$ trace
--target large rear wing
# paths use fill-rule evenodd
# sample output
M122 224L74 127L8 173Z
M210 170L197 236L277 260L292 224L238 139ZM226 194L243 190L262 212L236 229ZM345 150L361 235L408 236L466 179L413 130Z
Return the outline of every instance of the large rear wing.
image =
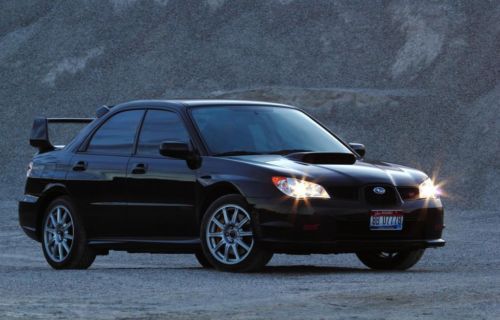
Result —
M66 124L73 123L79 124L84 123L89 123L93 121L93 118L48 118L38 117L34 119L33 126L31 131L30 140L30 145L38 149L40 153L51 151L56 149L52 144L49 139L48 123Z

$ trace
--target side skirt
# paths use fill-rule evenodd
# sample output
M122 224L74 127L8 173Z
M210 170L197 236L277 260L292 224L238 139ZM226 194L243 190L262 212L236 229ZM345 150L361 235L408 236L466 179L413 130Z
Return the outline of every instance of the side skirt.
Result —
M185 238L181 239L177 238L127 238L121 237L119 238L99 238L89 239L88 244L99 252L105 252L110 250L121 251L125 251L131 253L195 253L201 249L200 238Z

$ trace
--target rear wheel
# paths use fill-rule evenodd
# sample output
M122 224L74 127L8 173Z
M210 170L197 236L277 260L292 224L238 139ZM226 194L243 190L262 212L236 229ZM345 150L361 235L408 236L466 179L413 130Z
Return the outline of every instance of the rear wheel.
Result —
M54 269L87 269L94 262L96 255L94 250L87 245L87 239L83 224L73 205L68 197L60 197L51 202L46 211L42 223L42 250L47 261Z
M381 270L405 270L410 268L416 264L420 260L424 253L425 249L418 249L418 250L395 252L361 252L357 253L357 256L363 264L372 269Z
M255 241L252 226L252 222L245 199L239 195L226 195L216 200L207 210L203 218L201 229L201 239L203 250L208 261L217 269L222 271L243 272L247 272L256 271L262 268L271 259L272 254L259 246Z
M196 258L199 263L203 268L212 269L213 267L205 256L203 252L201 250L200 252L196 252L195 255Z

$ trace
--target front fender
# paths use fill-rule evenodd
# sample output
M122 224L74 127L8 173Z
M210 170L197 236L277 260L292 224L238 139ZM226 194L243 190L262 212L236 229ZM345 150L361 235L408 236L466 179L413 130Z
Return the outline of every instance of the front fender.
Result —
M280 194L273 184L271 179L273 175L284 175L276 170L258 167L239 161L234 161L231 159L207 157L204 161L203 167L199 169L198 180L203 188L208 188L215 185L223 183L232 185L241 194L247 198L253 198L268 197Z

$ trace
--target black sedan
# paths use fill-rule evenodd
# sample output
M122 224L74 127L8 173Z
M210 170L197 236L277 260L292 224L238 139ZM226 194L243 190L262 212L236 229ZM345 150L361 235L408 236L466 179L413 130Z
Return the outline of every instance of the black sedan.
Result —
M27 235L40 242L46 261L56 269L87 269L98 255L106 255L111 250L157 253L194 253L202 265L226 271L254 271L266 265L274 253L302 254L321 253L355 253L364 264L373 269L408 269L420 260L426 248L442 247L443 211L437 188L425 173L414 169L384 162L369 162L363 159L365 151L363 144L345 143L323 125L301 110L287 105L247 101L207 100L161 101L144 100L125 103L112 107L100 107L95 119L65 118L36 118L29 143L39 150L29 165L25 193L19 204L20 225ZM76 137L65 146L53 146L48 135L49 123L87 123Z

